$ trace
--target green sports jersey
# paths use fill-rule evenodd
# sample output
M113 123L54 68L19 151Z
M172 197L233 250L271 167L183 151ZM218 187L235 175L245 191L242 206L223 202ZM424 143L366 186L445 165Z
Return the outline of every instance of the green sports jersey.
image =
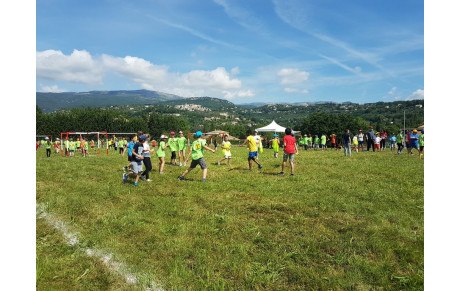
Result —
M159 145L159 147L156 153L157 157L165 157L165 150L162 148L164 148L166 143L163 141L161 141Z
M396 143L402 143L403 136L401 135L403 134L398 134L396 137Z
M70 142L70 150L75 150L75 142Z
M419 137L419 146L424 146L424 134L421 134Z
M324 145L326 144L326 136L322 135L324 136L321 136L321 144Z
M185 150L186 148L186 138L184 137L180 137L176 139L177 141L179 151L180 150Z
M199 139L194 141L191 147L192 155L191 153L192 160L197 160L203 157L204 155L204 146L206 146L206 140L202 139Z
M169 146L171 151L177 151L178 144L177 143L177 139L175 138L169 138L168 141Z
M317 136L314 141L314 144L319 144L319 139Z

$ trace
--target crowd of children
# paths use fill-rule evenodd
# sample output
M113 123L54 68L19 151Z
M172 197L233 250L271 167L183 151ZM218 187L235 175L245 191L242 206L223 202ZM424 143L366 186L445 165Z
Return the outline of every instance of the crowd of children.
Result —
M248 167L251 172L254 162L261 170L263 166L258 160L266 141L266 147L273 149L273 157L278 158L280 147L284 148L282 167L278 175L283 175L289 159L292 177L294 174L294 157L299 154L299 147L305 150L311 149L324 151L329 140L332 149L340 150L343 148L345 156L351 156L352 149L357 152L364 151L364 141L367 145L367 151L383 151L386 147L386 139L389 139L389 149L400 154L406 146L408 154L412 154L413 149L417 149L420 159L423 155L424 143L424 129L419 135L417 130L407 131L404 136L402 131L397 134L388 135L385 131L379 132L374 132L371 126L369 130L365 135L362 130L353 135L347 130L342 136L342 144L339 143L335 134L331 134L328 139L325 134L319 135L304 134L300 138L298 143L291 129L287 128L282 141L276 133L267 141L255 131L247 130L246 138L240 147L247 146L248 150ZM140 132L131 136L130 139L113 137L109 142L109 148L113 147L124 159L126 153L128 162L124 168L123 181L126 182L130 177L134 177L134 185L137 186L140 179L151 183L150 174L152 167L151 155L155 154L158 159L158 174L164 174L167 149L171 154L169 165L186 166L191 157L190 166L177 179L184 180L187 174L199 165L202 170L202 181L206 181L207 171L207 165L204 159L204 149L216 153L217 147L217 139L214 139L214 149L209 147L203 134L199 131L194 134L195 140L189 148L188 156L186 155L187 141L183 132L179 130L179 137L175 137L174 130L169 136L161 135L158 144L147 134ZM94 140L89 141L85 138L77 138L75 141L72 137L63 141L65 154L72 157L79 151L83 157L88 156L90 144L94 150ZM220 147L222 151L222 157L215 163L220 165L225 161L230 167L232 156L231 150L232 146L228 135L224 135ZM56 154L60 152L61 142L58 138L53 142L47 137L42 141L37 141L36 148L41 146L45 148L47 157L51 157L52 147Z

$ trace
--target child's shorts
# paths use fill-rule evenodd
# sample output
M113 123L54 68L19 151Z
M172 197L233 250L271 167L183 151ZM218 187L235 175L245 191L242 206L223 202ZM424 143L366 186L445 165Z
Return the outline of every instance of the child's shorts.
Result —
M128 155L128 161L131 162L133 161L133 156L131 155L132 156Z
M138 174L142 173L143 169L143 163L142 161L138 162L137 162L133 160L132 163L132 171L133 173Z
M197 160L192 160L190 167L191 168L196 168L197 165L200 165L201 169L207 169L207 165L204 159L205 158L201 158Z
M252 158L258 156L258 152L256 151L252 152L249 152L249 158Z
M378 143L374 144L374 149L380 149L380 144L376 144Z
M231 154L224 154L224 158L227 159L231 159L232 158Z
M291 163L292 162L294 161L294 155L295 157L294 153L284 153L283 156L283 160L286 161L289 159Z

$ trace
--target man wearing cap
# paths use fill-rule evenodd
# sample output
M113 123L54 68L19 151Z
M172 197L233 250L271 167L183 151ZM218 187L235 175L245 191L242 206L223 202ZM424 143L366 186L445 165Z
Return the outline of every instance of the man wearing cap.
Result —
M143 153L144 147L143 149L143 144L147 138L146 137L145 135L141 135L138 140L133 147L132 152L131 171L127 174L123 172L123 182L126 182L128 177L131 176L136 176L134 183L134 186L138 186L138 182L140 177L143 170Z
M366 135L367 146L367 150L369 153L370 149L371 147L375 153L374 141L375 139L375 134L372 126L370 126L370 128Z

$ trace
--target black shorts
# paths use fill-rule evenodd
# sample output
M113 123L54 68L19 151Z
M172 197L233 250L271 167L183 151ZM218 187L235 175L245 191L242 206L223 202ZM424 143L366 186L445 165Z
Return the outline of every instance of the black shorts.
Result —
M172 151L171 154L171 159L176 159L176 151Z
M128 161L131 162L133 161L133 156L131 155L132 156L128 155Z

